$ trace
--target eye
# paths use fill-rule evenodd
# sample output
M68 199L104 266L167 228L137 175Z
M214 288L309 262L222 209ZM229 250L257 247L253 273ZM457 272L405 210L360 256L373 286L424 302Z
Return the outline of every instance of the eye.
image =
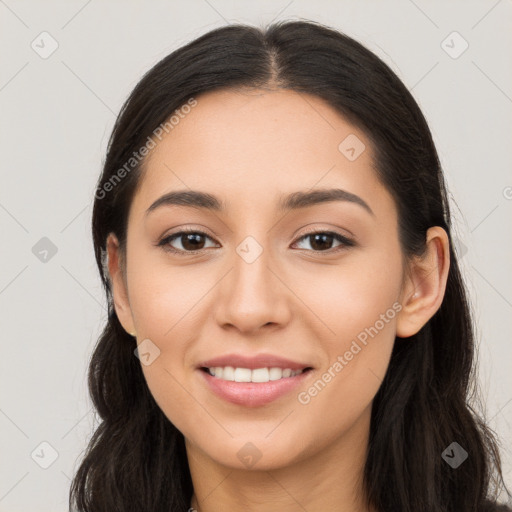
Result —
M325 252L333 249L337 250L342 249L345 247L350 247L356 245L353 241L338 233L330 231L318 231L316 232L312 232L305 235L298 239L298 241L305 240L310 240L310 245L315 252ZM340 245L336 247L328 247L335 241L339 242Z
M201 231L190 229L186 229L173 234L161 240L158 244L158 246L163 246L165 250L177 253L194 253L205 248L205 238L212 240L207 234ZM172 245L176 240L181 247L175 247Z
M164 250L183 255L187 253L194 254L206 248L205 243L206 239L213 240L207 234L199 230L189 229L185 229L162 239L157 245L162 246ZM348 247L354 246L355 242L338 233L330 231L318 231L306 234L299 238L296 244L303 240L309 240L310 246L313 252L325 252L329 251L333 252ZM338 242L339 246L330 247L333 242ZM172 245L177 242L180 247ZM215 246L215 243L209 247Z

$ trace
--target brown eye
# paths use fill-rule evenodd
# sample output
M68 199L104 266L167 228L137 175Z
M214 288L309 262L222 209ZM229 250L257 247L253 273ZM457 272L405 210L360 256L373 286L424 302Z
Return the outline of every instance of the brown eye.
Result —
M180 231L163 239L158 245L164 247L164 249L173 252L182 253L199 251L205 248L206 240L211 238L203 232L199 231L194 231Z
M195 253L206 248L207 240L213 240L207 234L201 231L193 230L185 230L173 234L161 240L157 246L163 246L164 250L180 254ZM355 245L353 241L338 233L329 231L325 232L320 231L307 234L298 239L298 243L303 240L309 241L310 247L313 252L334 252ZM339 245L332 246L336 241ZM215 247L215 244L208 246Z
M321 231L307 234L301 237L298 241L305 240L309 240L311 249L316 252L324 252L333 249L335 250L341 248L353 246L354 242L336 232L319 232ZM333 242L339 242L339 246L332 247Z
M193 250L202 249L204 245L203 235L197 234L183 234L178 238L181 242L183 248L188 251Z

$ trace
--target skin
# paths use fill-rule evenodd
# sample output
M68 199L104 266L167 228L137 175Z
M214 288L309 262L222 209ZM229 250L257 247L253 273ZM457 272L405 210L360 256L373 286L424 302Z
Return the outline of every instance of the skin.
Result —
M428 229L426 256L405 261L399 243L396 205L373 171L370 140L319 98L290 91L222 90L197 96L198 105L153 148L129 212L126 258L121 253L115 234L108 236L108 259L116 311L125 330L136 334L138 344L148 338L160 349L160 356L142 369L152 394L166 416L184 435L194 489L192 507L202 512L224 511L313 510L353 512L365 511L361 478L366 457L372 402L386 372L395 337L404 344L436 313L443 299L449 267L448 236L438 226ZM195 366L202 360L232 352L245 354L270 353L307 363L314 368L300 388L266 406L250 408L225 402L205 386ZM372 325L396 303L402 308L307 405L299 402L296 394L311 387L350 347L357 335ZM280 195L315 188L341 188L361 197L372 209L374 216L355 203L336 201L282 213L275 208ZM146 209L165 192L192 189L210 193L226 202L225 214L183 206L164 206L145 216ZM188 226L208 233L198 254L179 256L157 246L158 241ZM355 240L356 245L338 250L341 244L333 238L322 252L307 233L330 230ZM367 147L357 159L351 162L337 148L349 134L355 134ZM260 256L249 265L235 249L249 235L264 249ZM250 441L262 456L250 469L236 455ZM171 242L175 248L185 250L182 237Z

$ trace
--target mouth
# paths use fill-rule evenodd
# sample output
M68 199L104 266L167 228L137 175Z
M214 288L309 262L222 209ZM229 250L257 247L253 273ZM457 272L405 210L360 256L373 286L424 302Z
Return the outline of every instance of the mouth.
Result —
M217 379L225 381L243 383L266 383L295 377L311 371L313 367L306 367L301 369L297 369L276 367L264 367L251 369L251 368L227 366L218 366L214 367L199 367L202 371Z
M226 402L248 408L260 407L282 399L292 399L292 391L309 380L314 372L314 367L305 363L298 362L278 356L263 354L249 357L241 354L231 354L204 361L196 368L203 384L210 393Z
M246 407L258 407L282 399L290 399L291 392L310 378L314 371L314 367L306 362L300 362L276 355L262 353L249 355L232 353L216 357L202 362L195 368L207 390L227 402Z

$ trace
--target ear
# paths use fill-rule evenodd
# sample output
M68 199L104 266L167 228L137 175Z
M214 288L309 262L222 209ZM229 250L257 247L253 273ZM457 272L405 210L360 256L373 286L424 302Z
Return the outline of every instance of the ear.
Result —
M106 244L107 252L107 263L110 279L115 310L121 324L126 331L133 336L136 336L131 309L128 298L127 288L125 275L124 262L120 249L118 240L114 233L109 233Z
M406 338L416 334L434 315L440 307L444 297L450 263L449 246L449 241L446 231L437 225L428 229L426 236L426 252L422 257L414 259L410 264L400 300L402 308L397 316L396 331L396 336Z

